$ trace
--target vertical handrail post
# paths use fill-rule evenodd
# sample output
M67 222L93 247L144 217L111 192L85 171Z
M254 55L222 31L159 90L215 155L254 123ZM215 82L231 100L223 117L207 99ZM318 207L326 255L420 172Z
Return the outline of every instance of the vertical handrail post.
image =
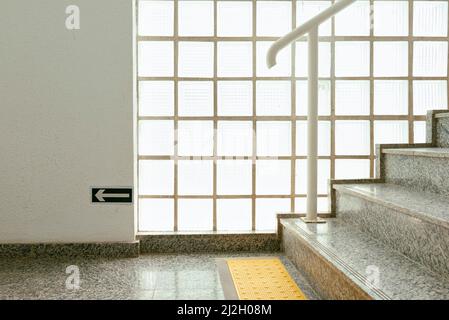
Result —
M317 209L317 177L318 157L317 153L318 145L318 58L319 46L318 29L321 24L356 1L357 0L339 0L329 7L284 36L275 41L270 47L267 53L266 60L268 69L276 65L276 59L278 52L303 36L308 35L308 109L307 130L308 134L307 177L307 206L306 217L302 219L307 223L324 223L325 220L318 218Z
M307 148L307 208L305 222L318 222L317 211L317 187L318 137L318 57L319 49L318 26L316 26L308 32L308 98L307 137L308 141Z

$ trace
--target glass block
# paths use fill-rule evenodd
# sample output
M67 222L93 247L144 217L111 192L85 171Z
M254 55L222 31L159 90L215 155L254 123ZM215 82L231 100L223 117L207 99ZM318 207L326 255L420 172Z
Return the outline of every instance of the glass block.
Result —
M331 82L328 80L319 80L318 85L318 114L322 116L330 115L331 111ZM308 82L305 80L300 80L296 82L296 115L303 116L307 115L308 109Z
M291 105L291 81L257 81L256 84L256 111L257 115L262 115L266 116L271 115L290 115L292 106Z
M210 81L180 81L178 84L178 111L180 116L213 116L214 111L213 110L214 99L213 98L213 83Z
M266 64L266 55L270 46L274 43L270 41L258 41L256 45L256 49L257 57L256 61L257 67L257 73L256 71L258 77L274 77L291 76L291 50L286 48L278 53L277 60L277 64L269 70Z
M218 96L218 116L251 116L253 107L252 92L252 81L219 81L217 86Z
M179 42L179 76L184 77L213 77L214 46L212 42L192 42Z
M335 111L337 115L369 115L370 111L370 81L365 81L340 80L336 82L336 109Z
M252 77L252 42L240 41L231 42L225 41L227 42L218 42L218 77Z
M447 36L448 28L448 1L414 1L414 5L413 36L440 36L444 37Z
M257 36L282 36L292 30L291 15L291 1L257 1Z
M212 36L214 33L214 2L203 0L201 1L178 1L178 20L179 36Z
M291 161L287 160L256 160L256 195L289 195L291 192Z
M173 43L168 41L140 41L138 44L138 75L143 77L160 76L173 76L174 52Z
M283 121L257 121L257 156L287 156L291 155L291 122Z
M426 143L426 121L414 121L414 143Z
M368 76L370 67L370 46L369 42L351 41L337 41L335 44L336 59L335 71L336 77L355 76Z
M447 94L447 81L419 80L421 81L413 81L413 101L414 115L425 115L428 110L437 109L445 109L448 107Z
M331 1L312 1L297 1L296 8L296 21L297 27L315 16L326 9L331 5ZM320 36L331 36L331 19L325 22L320 26L319 31Z
M138 20L139 24L138 27L138 31L139 35L144 36L173 36L174 16L174 1L138 1L138 8L139 16Z
M335 159L335 179L357 179L370 178L370 159Z
M139 163L139 195L173 195L174 191L174 162L171 160L140 160Z
M304 213L306 212L306 208L307 200L305 197L300 197L302 198L295 198L295 212L300 213Z
M408 81L397 80L374 80L374 115L404 115L408 114Z
M174 109L174 85L173 81L139 81L139 116L172 116Z
M301 41L296 43L296 77L308 77L308 48L307 42ZM318 59L319 77L330 77L331 61L331 48L329 42L319 42L319 55Z
M339 36L365 36L370 34L370 1L356 1L356 2L337 14L335 17L335 34Z
M139 199L139 231L143 232L160 231L174 231L174 200L170 199Z
M248 1L217 1L217 36L252 36L252 3Z
M155 121L139 121L139 155L173 155L174 149L174 125L173 121L165 120L159 120Z
M414 47L413 70L414 76L436 76L447 77L448 42L434 41L416 41L414 43Z
M257 231L275 231L277 228L277 213L286 212L290 212L290 199L282 199L271 198L267 199L256 199L256 219L255 219Z
M213 152L213 121L179 121L178 126L178 154L182 156L212 156Z
M328 198L326 197L318 197L317 200L317 207L318 213L328 213L330 212L329 207ZM295 198L295 212L301 213L305 213L306 212L306 208L307 200L305 197Z
M217 199L217 231L250 231L252 228L252 203L251 199Z
M375 145L380 144L407 143L408 143L408 121L374 121L374 141Z
M331 125L330 121L319 121L318 126L318 156L330 156L331 132ZM308 147L307 138L307 121L297 121L296 134L296 151L297 155L302 156L307 155L307 145Z
M203 200L195 199L178 199L178 231L213 231L213 201L208 199Z
M318 197L317 202L317 207L318 213L330 213L329 200L329 198L327 197Z
M370 155L370 121L359 120L355 121L349 120L340 120L335 122L335 129L336 151L336 155Z
M328 194L328 184L330 177L330 160L320 159L318 162L318 189L317 187L318 194ZM296 194L307 194L307 173L308 175L307 166L307 160L296 160L296 172L295 176L296 182Z
M218 155L223 156L251 156L252 152L253 130L251 121L218 121L217 140L217 151Z
M408 43L404 41L399 42L387 41L382 42L377 40L374 44L374 76L380 77L395 76L408 76Z
M374 36L408 36L408 1L374 1Z
M247 195L252 193L252 160L218 160L217 163L217 194L222 195Z
M180 160L178 163L178 194L183 195L211 195L213 192L213 161L191 160Z

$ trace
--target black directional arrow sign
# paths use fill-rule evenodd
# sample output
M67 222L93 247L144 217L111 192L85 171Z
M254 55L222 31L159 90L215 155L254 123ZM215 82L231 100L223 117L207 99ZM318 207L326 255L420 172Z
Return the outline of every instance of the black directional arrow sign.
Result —
M133 203L133 188L105 188L107 187L102 188L98 187L98 188L91 188L92 203Z

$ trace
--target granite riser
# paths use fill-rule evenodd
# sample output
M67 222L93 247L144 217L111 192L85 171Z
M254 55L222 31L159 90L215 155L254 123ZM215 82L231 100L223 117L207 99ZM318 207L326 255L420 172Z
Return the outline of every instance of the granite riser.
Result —
M382 174L384 178L385 182L405 186L411 189L439 194L445 196L449 196L449 158L429 157L392 154L384 154L381 166Z
M438 147L443 147L448 148L449 146L449 117L444 117L446 118L441 118L437 119L436 124L436 143Z
M386 206L366 200L356 196L336 191L336 198L337 216L344 221L350 223L362 231L372 236L402 254L430 269L449 278L449 229L440 225L421 220L411 215L404 214L404 212L398 211Z

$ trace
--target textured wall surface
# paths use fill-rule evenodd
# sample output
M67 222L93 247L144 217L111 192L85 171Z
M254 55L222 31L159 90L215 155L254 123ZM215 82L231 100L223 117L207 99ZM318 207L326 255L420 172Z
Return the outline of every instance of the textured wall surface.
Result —
M134 207L123 205L90 205L90 186L130 186L134 185L133 95L133 0L51 0L29 1L1 0L0 5L0 218L0 243L75 242L132 241L134 237ZM80 9L81 30L66 30L66 8L70 5L78 5Z

